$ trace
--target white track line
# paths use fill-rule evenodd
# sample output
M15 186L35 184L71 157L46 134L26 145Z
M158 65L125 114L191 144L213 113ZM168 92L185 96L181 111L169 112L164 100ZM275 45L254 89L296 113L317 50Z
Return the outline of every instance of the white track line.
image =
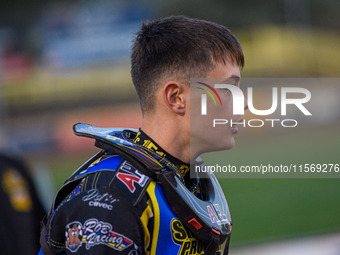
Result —
M247 247L231 249L229 253L231 255L340 255L340 233L332 234L320 236L304 238L298 238L294 240L263 244L248 246Z

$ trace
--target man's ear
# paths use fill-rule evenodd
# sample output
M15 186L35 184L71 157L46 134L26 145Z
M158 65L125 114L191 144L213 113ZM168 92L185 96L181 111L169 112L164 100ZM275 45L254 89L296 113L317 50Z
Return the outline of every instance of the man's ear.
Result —
M186 98L183 92L184 92L184 88L182 84L174 81L169 81L163 88L162 95L163 93L163 99L167 107L172 111L180 115L185 115Z

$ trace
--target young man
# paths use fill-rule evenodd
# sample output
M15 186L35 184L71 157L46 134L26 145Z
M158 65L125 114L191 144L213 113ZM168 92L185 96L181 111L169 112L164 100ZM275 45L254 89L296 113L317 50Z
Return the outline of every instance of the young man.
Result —
M230 236L231 220L225 199L217 181L211 176L205 181L198 178L191 178L189 173L190 163L198 164L194 159L204 152L232 148L237 130L235 126L215 130L210 134L206 135L206 127L211 124L202 124L190 118L190 104L199 102L201 94L197 92L190 93L190 78L196 77L215 78L226 78L238 81L240 77L239 67L243 67L244 61L242 50L238 41L230 31L224 27L207 21L192 19L182 16L173 16L143 24L134 42L131 59L131 75L139 97L143 116L143 122L139 131L119 129L104 129L82 124L74 125L75 134L96 139L96 145L103 150L73 174L59 192L44 225L41 236L42 254L49 254L217 254L221 253ZM240 120L240 116L232 116L232 101L228 92L224 92L220 95L226 106L215 111L236 122Z

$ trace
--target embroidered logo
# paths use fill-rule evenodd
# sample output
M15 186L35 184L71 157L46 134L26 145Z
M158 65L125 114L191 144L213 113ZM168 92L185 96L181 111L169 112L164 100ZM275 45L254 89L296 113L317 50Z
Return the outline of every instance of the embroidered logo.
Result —
M66 248L70 250L72 252L76 252L81 245L81 243L80 239L82 235L82 227L80 223L81 222L72 222L66 226L66 233L65 231L66 239Z
M72 252L75 252L84 244L85 249L88 250L92 247L98 245L105 245L113 249L118 251L122 251L134 244L133 241L123 235L116 232L112 231L112 225L103 221L99 221L94 218L90 219L86 220L84 224L82 224L78 221L74 221L68 224L67 224L65 232L66 240L65 244L66 248Z
M119 202L119 199L114 198L113 196L106 192L107 193L100 193L98 189L90 189L92 190L88 190L86 194L82 199L84 202L88 202L88 205L92 207L96 207L103 208L108 210L112 210L113 209L113 205L112 204L116 202Z
M126 161L124 161L120 167L120 171L117 175L117 178L128 188L131 193L134 193L136 189L136 185L137 183L140 187L144 187L147 182L149 178L145 175L140 173L130 164Z
M174 243L181 246L180 250L178 254L186 254L190 255L203 254L204 252L204 247L202 243L197 240L191 233L191 232L186 230L181 221L177 219L173 219L171 223L171 228L172 236Z

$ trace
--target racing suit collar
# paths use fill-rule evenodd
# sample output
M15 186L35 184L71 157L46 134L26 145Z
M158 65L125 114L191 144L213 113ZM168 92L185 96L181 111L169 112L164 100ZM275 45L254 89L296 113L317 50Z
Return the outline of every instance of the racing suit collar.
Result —
M175 165L175 167L179 170L182 175L184 179L185 185L190 191L191 192L198 197L202 196L201 195L200 189L199 180L195 178L190 178L190 165L185 163L167 152L161 147L150 137L142 130L140 128L133 142L147 148L164 157L168 160Z
M190 169L190 165L185 163L167 152L161 147L150 137L142 130L140 128L133 142L149 149L164 157L174 164L180 171L183 177L185 177L187 173L188 173Z

